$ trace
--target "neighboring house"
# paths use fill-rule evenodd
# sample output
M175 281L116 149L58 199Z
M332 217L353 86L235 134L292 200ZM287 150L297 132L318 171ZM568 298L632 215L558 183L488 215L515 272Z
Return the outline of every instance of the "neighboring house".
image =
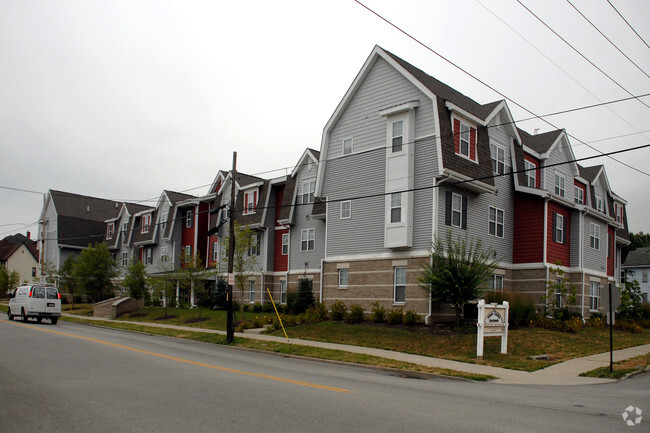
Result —
M532 136L516 127L505 100L481 105L380 47L375 47L324 129L315 194L327 203L323 279L323 300L328 303L338 299L361 305L368 312L375 301L387 308L413 309L422 315L444 318L444 306L432 304L417 279L432 239L449 231L455 236L474 238L493 248L500 265L488 283L490 289L526 293L542 306L547 280L557 278L548 271L559 262L574 282L579 281L580 312L600 311L600 288L609 281L618 282L620 247L628 242L624 212L625 202L611 192L604 170L581 169L575 162L567 135L563 130ZM582 191L582 199L574 198L574 186ZM618 221L614 209L620 209L621 217Z
M9 273L14 271L18 273L20 282L30 282L40 280L40 271L38 263L38 255L37 242L30 239L30 232L27 232L27 236L19 234L6 237L0 242L0 266L6 268Z
M650 298L650 282L649 278L650 270L650 248L646 247L629 252L623 265L622 268L626 274L625 279L638 281L642 293L643 301L647 303Z

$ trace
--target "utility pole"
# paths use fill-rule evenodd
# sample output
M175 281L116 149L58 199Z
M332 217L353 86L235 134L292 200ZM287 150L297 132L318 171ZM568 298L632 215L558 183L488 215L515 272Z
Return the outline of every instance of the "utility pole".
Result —
M233 343L234 339L233 308L233 288L232 279L234 267L235 237L235 226L234 222L235 218L236 176L236 161L237 153L233 151L233 164L231 174L231 193L229 210L230 214L229 223L229 241L228 264L228 278L229 280L227 292L227 344Z

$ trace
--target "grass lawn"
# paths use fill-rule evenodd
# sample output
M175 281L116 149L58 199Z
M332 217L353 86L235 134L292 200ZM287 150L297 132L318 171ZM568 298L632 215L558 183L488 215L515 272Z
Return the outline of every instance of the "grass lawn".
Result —
M616 379L620 379L634 372L646 370L650 364L650 354L646 354L640 356L616 362L613 365L613 370L611 373L609 366L605 367L601 367L585 373L580 374L580 376L587 377L594 377Z

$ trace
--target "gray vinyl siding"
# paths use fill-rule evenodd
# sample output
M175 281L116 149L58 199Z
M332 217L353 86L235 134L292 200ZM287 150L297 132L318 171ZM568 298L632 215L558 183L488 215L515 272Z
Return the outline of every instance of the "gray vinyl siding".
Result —
M607 225L604 223L586 214L584 220L583 234L584 256L584 268L598 272L606 272L607 244ZM590 246L590 235L591 223L597 224L600 228L600 249L596 250Z
M564 198L572 202L574 201L574 182L572 168L572 164L566 164L566 161L573 159L567 153L566 147L567 145L563 139L555 147L549 156L545 163L545 165L564 163L564 164L542 170L545 174L545 185L544 183L545 189L551 193L555 193L555 172L565 177L565 193Z
M432 101L409 81L382 59L378 59L330 132L329 138L326 170L324 174L322 194L329 199L327 219L328 228L327 255L373 254L393 251L384 247L386 172L386 118L379 115L380 110L411 101L419 101L419 106L415 109L414 188L431 186L434 178L438 173L438 162ZM424 249L430 244L432 229L432 189L426 189L414 193L413 217L413 249ZM374 197L351 200L351 218L340 220L340 203L334 200L370 196ZM342 141L348 138L353 138L353 153L342 157Z
M320 267L320 262L324 258L325 250L325 222L321 220L312 218L311 214L312 208L312 204L302 204L301 196L302 192L302 182L310 180L316 180L317 170L317 164L313 164L311 171L307 169L309 165L305 164L297 173L295 193L297 196L295 201L296 205L294 209L294 224L291 229L290 240L290 255L289 270L292 271L303 269L315 269ZM301 251L301 235L303 230L313 228L315 233L314 246L314 250L310 251Z

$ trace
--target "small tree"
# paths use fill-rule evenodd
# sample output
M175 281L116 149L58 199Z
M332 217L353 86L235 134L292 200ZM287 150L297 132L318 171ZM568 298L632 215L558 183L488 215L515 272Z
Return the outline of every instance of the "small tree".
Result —
M73 309L74 307L75 297L78 291L78 286L76 278L74 276L75 256L71 255L66 258L58 273L59 277L60 289L64 289L66 293L70 294L71 300L71 305Z
M20 276L19 274L15 269L8 274L7 283L10 291L14 289L20 285Z
M3 296L8 295L10 291L8 283L9 275L8 271L7 271L6 267L2 266L0 266L0 292Z
M126 288L128 288L130 297L138 300L144 297L146 288L147 278L147 274L144 263L136 259L129 264L123 283Z
M544 297L545 307L556 319L566 320L571 317L570 307L575 307L577 304L577 288L571 280L565 279L565 272L561 269L562 263L558 261L554 264L558 267L549 269L550 273L555 274L555 280L549 280L546 284L546 293Z
M98 243L83 250L77 259L74 268L74 277L77 279L80 286L91 298L95 302L108 298L113 295L113 288L112 279L116 277L117 273L117 266L106 244Z
M460 325L460 318L464 305L469 301L477 298L481 292L480 288L497 267L498 262L492 261L493 251L491 247L485 249L480 239L475 241L466 237L453 239L452 232L448 231L444 242L437 236L429 249L430 263L423 263L423 268L418 279L421 287L429 292L433 301L449 303L455 310L455 325Z
M241 225L235 221L235 242L233 266L233 272L235 275L235 286L238 290L240 297L241 320L243 320L244 308L244 303L246 288L257 264L257 251L254 251L253 236L256 236L256 232L250 227ZM225 251L229 251L229 238L225 239ZM223 259L225 265L229 264L227 255ZM259 244L255 248L259 249Z
M185 254L181 258L181 268L179 273L179 277L183 284L191 290L191 297L194 301L194 305L192 307L196 306L196 319L200 319L200 309L198 306L199 302L195 299L204 295L205 289L204 280L207 278L208 272L203 265L201 258L197 255Z
M309 308L315 306L315 299L313 295L313 281L304 276L298 280L298 290L297 297L293 305L293 310L295 314L300 314L304 312Z
M212 300L214 305L217 309L223 310L227 309L227 282L224 278L219 277L216 284L216 288L213 294Z
M642 317L642 306L643 300L640 286L638 281L635 279L631 281L626 277L625 285L621 290L621 297L618 312L621 318L630 319L638 319Z

